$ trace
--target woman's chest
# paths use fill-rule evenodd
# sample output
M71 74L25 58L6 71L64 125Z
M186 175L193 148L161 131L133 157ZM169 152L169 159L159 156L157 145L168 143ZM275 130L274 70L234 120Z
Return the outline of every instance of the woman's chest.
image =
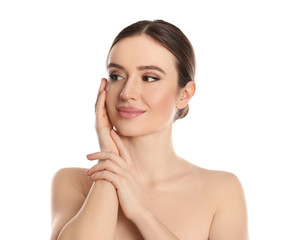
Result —
M208 195L203 192L200 193L196 192L181 191L178 193L162 193L146 194L146 202L147 206L157 219L179 238L185 240L201 239L207 240L211 223L215 209L215 202ZM134 224L124 216L119 205L119 212L116 233L116 240L127 240L125 239L138 240L143 239L142 235Z

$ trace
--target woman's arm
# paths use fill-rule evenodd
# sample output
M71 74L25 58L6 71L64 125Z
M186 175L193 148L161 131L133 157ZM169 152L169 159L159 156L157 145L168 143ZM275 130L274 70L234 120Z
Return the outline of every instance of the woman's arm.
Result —
M105 180L111 182L117 191L118 199L124 214L129 219L135 223L144 239L149 240L163 239L168 240L176 240L179 238L164 225L162 224L146 206L143 195L143 191L138 179L138 175L133 162L121 139L113 129L111 135L119 151L119 155L112 152L99 152L87 155L88 160L95 160L99 159L99 162L88 171L86 173L91 180Z
M179 238L172 232L162 223L159 220L151 211L147 210L143 210L133 221L139 230L142 235L144 239L149 240L163 239L164 240L178 240Z
M230 173L224 173L221 177L221 182L219 188L219 199L217 209L213 218L210 230L209 237L210 240L248 240L248 233L247 212L246 203L243 190L240 182L236 176Z
M117 220L119 202L117 196L114 186L109 182L102 180L98 180L94 182L86 198L84 197L81 180L77 175L69 173L69 169L58 172L54 177L52 187L52 224L53 228L51 240L73 240L78 239L82 240L86 239L90 240L95 239L109 240L114 239ZM109 151L118 154L118 150L110 136L110 132L112 125L109 120L105 105L105 91L107 80L102 78L95 106L96 118L96 122L95 126L98 137L100 147L102 151Z
M51 240L78 239L82 240L86 239L90 240L95 239L114 239L115 229L117 220L118 206L117 196L113 185L105 181L98 181L94 182L86 199L81 188L81 182L78 181L79 174L74 172L78 169L60 169L53 178L52 189L52 233Z

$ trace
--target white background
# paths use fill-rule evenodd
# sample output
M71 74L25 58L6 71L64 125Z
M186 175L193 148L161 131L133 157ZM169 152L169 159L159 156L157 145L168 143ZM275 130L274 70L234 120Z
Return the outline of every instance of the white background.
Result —
M105 59L112 40L121 29L136 21L146 19L163 19L180 27L194 45L197 58L197 91L190 104L190 113L186 118L174 124L174 141L177 153L184 158L204 168L228 171L237 175L243 184L248 206L250 239L297 239L297 187L298 133L297 122L298 82L298 10L293 1L258 0L181 1L72 1L61 0L40 1L9 1L0 2L0 112L1 203L0 207L1 229L1 239L50 239L50 188L52 175L59 169L65 167L88 167L92 165L86 160L86 154L99 151L94 126L94 106L101 77L106 77Z

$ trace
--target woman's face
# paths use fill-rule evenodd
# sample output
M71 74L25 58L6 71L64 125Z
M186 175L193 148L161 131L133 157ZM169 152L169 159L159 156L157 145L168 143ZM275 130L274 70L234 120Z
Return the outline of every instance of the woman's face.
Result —
M122 135L127 136L139 136L155 132L162 129L173 121L174 116L179 95L178 79L178 75L176 67L176 60L174 55L164 47L153 39L146 35L128 37L119 41L112 49L108 58L108 70L109 78L108 78L106 102L107 109L111 122Z

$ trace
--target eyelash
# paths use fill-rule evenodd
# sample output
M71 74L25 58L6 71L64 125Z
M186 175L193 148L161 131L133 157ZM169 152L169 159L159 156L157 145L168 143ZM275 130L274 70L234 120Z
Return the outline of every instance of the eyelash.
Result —
M115 74L111 74L110 73L109 78L112 82L114 82L118 80L117 78L119 77L124 78L119 75Z
M143 80L145 79L146 82L155 82L159 80L160 80L160 78L151 76L145 76L144 75ZM149 78L154 79L154 81L148 81Z
M160 78L151 76L146 76L148 75L144 76L141 78L145 81L150 83L151 82L155 82L159 80L160 80ZM120 80L122 80L124 78L117 74L111 74L110 73L109 78L112 82L118 81L119 79L117 79L118 77L123 78L121 79ZM155 79L152 81L148 81L148 79Z

